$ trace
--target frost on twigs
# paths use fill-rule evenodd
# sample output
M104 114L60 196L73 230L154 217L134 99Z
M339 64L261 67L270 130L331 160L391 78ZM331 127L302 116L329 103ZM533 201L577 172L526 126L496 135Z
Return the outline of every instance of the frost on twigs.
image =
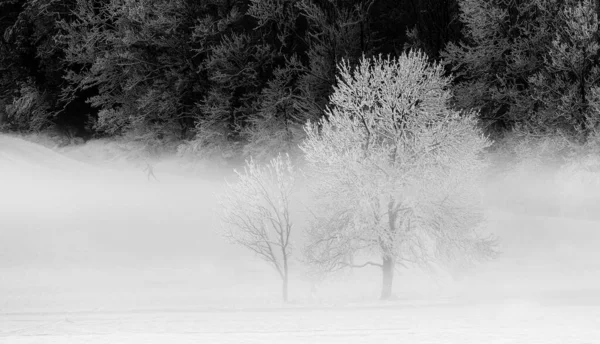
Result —
M572 136L584 140L598 123L597 113L600 108L600 99L596 80L600 77L600 68L596 57L600 51L597 36L599 25L596 0L569 1L541 0L506 1L502 0L460 0L456 2L460 9L459 19L463 26L462 32L464 40L460 42L449 42L441 55L442 59L460 78L454 86L454 105L462 109L481 109L480 117L492 132L502 132L520 126L537 135L553 135L558 128Z
M408 52L397 59L365 58L354 69L346 62L340 63L338 78L325 119L306 125L307 138L301 145L313 183L313 193L316 203L312 224L308 232L309 242L305 251L306 259L321 271L332 271L350 266L380 265L384 274L382 298L390 298L394 264L427 266L433 262L468 261L494 256L494 241L479 234L483 220L477 181L485 165L480 154L490 144L478 128L474 113L462 113L448 109L450 79L443 76L442 67L428 63L425 55L419 52ZM350 262L346 258L358 253L374 257L374 261Z
M290 241L293 224L290 215L290 198L292 194L295 182L294 169L288 155L279 155L264 166L259 165L251 159L247 161L243 171L235 171L239 180L235 183L228 183L226 192L219 199L219 204L222 209L221 219L224 236L232 243L242 246L252 251L259 257L274 267L283 281L283 299L287 302L288 265L292 250Z

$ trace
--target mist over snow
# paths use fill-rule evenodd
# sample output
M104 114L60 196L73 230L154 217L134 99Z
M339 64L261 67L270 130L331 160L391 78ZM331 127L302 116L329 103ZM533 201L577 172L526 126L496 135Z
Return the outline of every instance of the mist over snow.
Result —
M137 163L101 158L105 143L91 142L75 149L58 151L12 136L0 136L0 342L13 343L200 343L235 343L245 342L309 343L400 342L481 343L592 343L600 340L600 217L599 187L590 171L555 174L510 172L487 183L486 196L489 230L500 237L501 257L468 270L427 272L399 268L394 282L395 301L376 302L382 275L377 268L355 269L331 278L312 291L300 261L291 262L290 304L280 302L280 282L274 270L244 249L229 244L219 235L219 217L215 195L223 191L223 178L235 178L229 171L198 173L187 172L176 158ZM294 206L296 246L294 255L300 257L305 196L302 189ZM144 168L153 167L154 179Z

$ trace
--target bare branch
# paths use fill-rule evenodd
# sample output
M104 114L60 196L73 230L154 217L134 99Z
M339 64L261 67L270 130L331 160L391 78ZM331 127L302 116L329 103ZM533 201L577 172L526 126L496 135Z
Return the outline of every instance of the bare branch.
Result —
M344 267L357 268L361 268L367 266L374 266L378 267L383 268L383 266L382 264L369 261L359 265L346 263L344 262L340 262L339 264L346 266Z
M290 235L293 227L289 213L289 201L294 181L294 171L287 155L285 158L280 155L265 166L259 166L251 159L247 161L243 172L236 171L239 179L237 183L227 184L227 191L219 197L219 203L222 208L221 220L224 225L224 235L233 243L244 247L255 253L259 257L274 267L282 280L287 281L288 275L288 262L291 254Z

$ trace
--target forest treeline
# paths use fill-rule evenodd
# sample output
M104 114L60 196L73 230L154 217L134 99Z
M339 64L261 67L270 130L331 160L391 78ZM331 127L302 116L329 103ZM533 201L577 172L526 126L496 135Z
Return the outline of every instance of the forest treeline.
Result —
M336 80L336 69L343 61L355 66L362 57L399 56L408 49L422 50L432 62L442 63L447 74L453 76L451 106L460 110L477 110L482 127L493 136L516 130L545 136L559 131L580 142L594 133L600 118L600 73L598 19L600 0L165 0L0 0L0 125L5 130L23 132L76 128L75 135L87 138L124 135L156 147L184 141L186 149L196 154L227 153L232 156L260 156L297 148L305 136L304 123L324 117Z

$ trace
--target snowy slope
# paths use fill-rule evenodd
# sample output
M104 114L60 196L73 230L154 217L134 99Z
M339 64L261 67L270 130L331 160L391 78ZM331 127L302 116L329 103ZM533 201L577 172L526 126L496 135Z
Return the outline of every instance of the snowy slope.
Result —
M214 194L220 191L222 183L172 174L160 169L156 171L157 180L149 179L141 168L116 168L97 160L92 164L77 161L51 150L14 137L0 136L0 312L28 312L151 309L194 309L272 305L279 305L280 286L274 273L246 251L230 245L219 237Z

